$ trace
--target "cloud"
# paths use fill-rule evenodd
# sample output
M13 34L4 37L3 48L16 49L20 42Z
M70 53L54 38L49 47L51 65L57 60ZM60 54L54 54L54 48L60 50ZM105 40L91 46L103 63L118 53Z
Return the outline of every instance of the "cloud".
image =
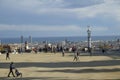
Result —
M103 0L73 0L75 1L71 0L67 1L68 0L1 0L0 3L0 4L2 7L7 9L7 8L12 10L16 10L16 11L18 10L25 11L33 13L39 13L39 14L44 12L44 13L48 12L55 13L59 11L59 12L63 13L72 12L70 11L76 8L79 8L91 6L98 4L104 3L103 2Z
M73 0L75 1L71 0L67 1L69 0L18 0L20 1L16 0L1 0L0 2L3 7L5 4L6 8L7 6L12 7L16 6L15 9L16 7L19 8L17 7L21 8L19 7L24 8L22 7L26 8L24 7L29 8L30 6L30 8L34 7L39 8L76 8L89 6L103 3L105 1L103 0Z
M70 25L58 26L51 26L37 25L10 25L0 24L0 28L2 28L0 30L3 31L8 31L6 30L11 31L71 31L69 32L74 31L78 31L81 29L79 28L81 27L77 26L72 25L74 26Z
M78 8L87 7L100 4L104 2L104 0L73 0L75 1L71 0L68 1L66 0L63 1L66 3L66 7L65 5L64 8L70 8L68 9L73 8L71 9Z
M63 33L65 33L61 35L68 34L68 35L75 34L86 34L87 27L85 26L89 24L92 25L93 25L92 30L92 31L96 33L96 34L101 33L104 35L106 33L110 34L109 30L114 30L111 28L117 28L116 25L119 26L120 26L119 22L120 20L120 0L0 0L0 12L1 10L0 17L0 31L27 31L32 32L38 31L45 32L49 31L50 32L54 32L54 31ZM82 26L77 26L79 25L84 25ZM96 27L93 26L97 25L96 26Z
M2 28L0 30L3 31L61 31L66 32L64 31L75 32L73 31L78 32L84 32L85 31L86 32L87 31L87 27L83 26L71 25L66 25L56 26L52 26L38 25L14 25L0 24L0 28ZM108 27L104 27L96 26L97 27L92 26L91 29L93 31L95 31L100 32L109 30Z
M92 27L93 32L96 32L94 33L99 32L104 32L109 30L109 28L104 26L105 27L98 26L96 27Z
M73 13L74 11L79 17L80 18L94 18L101 15L105 18L105 17L108 18L106 17L111 17L115 19L119 20L120 18L118 18L120 13L119 8L120 10L120 1L116 0L105 0L104 3L100 4L87 7L81 8L73 9Z
M64 16L68 15L70 16L73 15L75 17L79 17L80 19L83 18L93 18L97 16L102 15L102 16L108 18L106 17L111 17L115 19L120 20L119 16L120 12L119 10L120 8L120 1L118 0L73 0L75 1L71 0L67 1L68 0L1 0L0 5L4 8L6 8L17 11L23 11L29 13L31 13L39 15L43 14L56 15L54 14L58 15L62 15ZM70 13L71 15L69 15Z

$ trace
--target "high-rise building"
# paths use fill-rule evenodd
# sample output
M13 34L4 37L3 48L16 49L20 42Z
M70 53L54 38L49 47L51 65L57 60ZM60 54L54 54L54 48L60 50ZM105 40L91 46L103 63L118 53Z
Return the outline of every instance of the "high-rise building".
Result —
M21 36L21 43L23 43L23 36Z
M29 43L32 43L32 38L33 37L29 36Z

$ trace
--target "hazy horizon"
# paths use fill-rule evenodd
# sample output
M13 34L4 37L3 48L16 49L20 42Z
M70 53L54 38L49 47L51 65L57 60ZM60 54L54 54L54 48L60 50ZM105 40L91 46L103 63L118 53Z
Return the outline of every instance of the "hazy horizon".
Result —
M35 37L36 36L32 36L28 35L30 36L25 36L21 35L21 36L13 37L8 36L10 37L0 37L1 38L22 38L20 37L23 36L23 38L30 38L28 37L35 38L61 38L74 37L87 37L87 35L85 36L41 36L43 37L39 36ZM116 37L120 38L120 35L97 35L95 36L91 36L91 38L94 37Z

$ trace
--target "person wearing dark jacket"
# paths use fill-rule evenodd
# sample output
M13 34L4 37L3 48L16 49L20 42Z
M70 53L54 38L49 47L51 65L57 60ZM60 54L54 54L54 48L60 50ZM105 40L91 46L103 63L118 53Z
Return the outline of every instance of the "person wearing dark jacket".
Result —
M11 58L10 57L10 55L9 57L10 53L8 51L6 54L6 60Z
M8 77L10 77L11 72L14 78L15 76L13 72L13 69L15 69L14 64L15 63L11 62L9 68L10 72L9 70Z

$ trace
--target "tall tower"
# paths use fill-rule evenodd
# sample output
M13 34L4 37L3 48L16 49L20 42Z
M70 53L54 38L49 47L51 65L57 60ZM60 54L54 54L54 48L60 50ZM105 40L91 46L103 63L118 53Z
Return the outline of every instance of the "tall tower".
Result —
M21 36L21 43L23 43L23 36Z
M22 35L20 40L21 42L21 46L20 51L22 54L23 50L23 45L22 47L23 41L23 36Z
M33 37L29 36L29 43L32 43L32 38Z
M88 33L88 49L90 50L92 46L91 43L91 33L90 26L88 26L87 35Z
M0 39L0 44L1 46L2 42Z

